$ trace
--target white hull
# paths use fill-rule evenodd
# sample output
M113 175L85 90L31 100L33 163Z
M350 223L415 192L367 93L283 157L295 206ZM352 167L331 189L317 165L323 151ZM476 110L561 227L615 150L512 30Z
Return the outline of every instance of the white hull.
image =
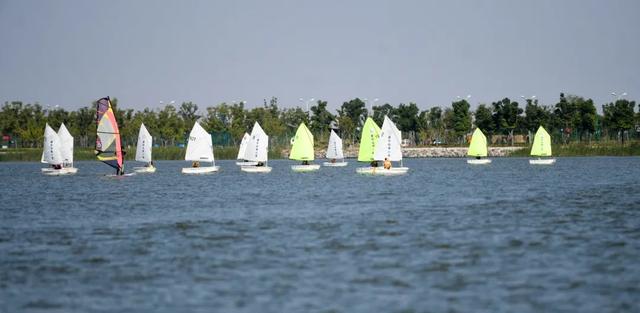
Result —
M489 164L492 162L491 159L467 159L467 163L470 164L474 164L478 165Z
M397 175L402 175L407 173L409 169L408 167L393 167L390 169L384 169L384 167L363 167L355 169L358 174L374 175L390 176Z
M42 171L43 174L49 176L56 176L69 175L73 175L77 173L78 169L73 167L71 168L54 169L52 168L43 168Z
M135 173L155 173L156 171L156 167L152 166L148 166L150 167L134 167L133 169Z
M235 163L237 164L235 165L242 166L253 166L257 165L258 162L253 161L249 161L243 162L244 161L240 161Z
M112 174L108 174L104 176L108 177L124 177L133 176L137 174L135 173L126 173L122 175Z
M295 165L291 166L291 169L295 172L308 172L315 171L320 169L320 165L318 164L312 164L308 165Z
M195 167L186 168L182 168L182 173L185 174L205 174L214 173L219 171L219 166L210 166L206 167L201 167L193 168Z
M323 166L328 167L343 167L348 165L348 162L334 162L336 163L329 162L325 162L324 161Z
M556 159L530 159L529 162L532 165L551 165L555 163Z
M242 166L241 169L241 171L249 173L270 173L272 169L271 167L265 166Z

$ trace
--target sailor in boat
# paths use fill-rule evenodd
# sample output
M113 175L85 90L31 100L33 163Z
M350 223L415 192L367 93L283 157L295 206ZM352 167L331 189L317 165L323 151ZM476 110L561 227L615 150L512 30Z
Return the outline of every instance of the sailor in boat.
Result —
M255 165L258 167L260 167L265 166L264 162L259 162Z
M309 165L309 162L305 160L306 161L302 161L302 165Z
M336 159L334 158L335 159L331 159L330 162L332 163L336 163Z
M146 167L154 167L154 161L151 161L144 166Z
M479 156L474 157L478 160L479 160L482 158Z
M373 160L370 164L370 166L374 168L377 167L378 167L378 162L375 160Z
M58 170L62 169L62 165L60 164L54 164L53 167L53 169Z
M388 160L388 158L385 158L383 163L384 169L388 170L391 169L391 161Z
M193 161L192 163L192 167L195 168L199 168L200 166L200 165L199 161Z

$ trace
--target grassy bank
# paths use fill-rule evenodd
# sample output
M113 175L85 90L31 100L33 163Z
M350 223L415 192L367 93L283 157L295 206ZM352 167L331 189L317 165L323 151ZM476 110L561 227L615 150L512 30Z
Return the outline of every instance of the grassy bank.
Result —
M587 156L640 156L640 142L633 142L628 144L622 145L620 143L612 142L608 142L606 143L594 143L590 144L586 143L573 143L565 145L552 145L553 156L564 157ZM525 147L522 149L514 152L509 156L524 157L529 156L530 151L530 147Z
M42 153L42 148L19 148L17 149L6 149L0 150L0 161L40 161ZM153 159L158 160L184 160L185 149L176 147L157 147L153 149ZM239 149L235 147L214 147L215 159L235 159ZM75 161L86 160L96 160L93 148L77 148L74 152L74 157ZM281 158L280 148L269 151L269 159L276 159ZM125 160L133 160L135 157L135 149L131 149L125 156Z

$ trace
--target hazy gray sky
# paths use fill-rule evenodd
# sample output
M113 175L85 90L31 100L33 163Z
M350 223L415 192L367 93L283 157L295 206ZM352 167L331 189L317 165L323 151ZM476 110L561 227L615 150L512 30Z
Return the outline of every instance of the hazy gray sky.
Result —
M630 99L640 99L640 1L528 0L462 1L175 1L0 0L0 101L20 100L75 109L103 96L118 97L122 106L132 108L159 107L159 101L193 101L202 108L223 102L246 99L249 108L262 104L263 98L278 97L282 106L296 106L301 98L326 99L333 110L352 97L379 98L381 103L416 102L421 109L448 104L457 96L472 95L471 104L488 103L506 96L520 100L521 95L536 95L546 104L556 103L560 91L592 98L599 105L612 99L611 92L627 92Z

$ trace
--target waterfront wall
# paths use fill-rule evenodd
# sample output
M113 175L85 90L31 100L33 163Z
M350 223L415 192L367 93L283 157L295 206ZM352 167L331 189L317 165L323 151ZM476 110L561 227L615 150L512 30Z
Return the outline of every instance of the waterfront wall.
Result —
M467 147L417 147L413 148L403 148L403 156L406 158L461 158L465 157L468 149ZM489 147L489 156L494 157L504 157L515 151L526 148L523 147ZM358 147L356 146L344 148L345 158L356 158L358 153ZM324 149L315 151L316 158L320 159L324 158L326 154ZM282 150L282 158L287 158L290 150Z

